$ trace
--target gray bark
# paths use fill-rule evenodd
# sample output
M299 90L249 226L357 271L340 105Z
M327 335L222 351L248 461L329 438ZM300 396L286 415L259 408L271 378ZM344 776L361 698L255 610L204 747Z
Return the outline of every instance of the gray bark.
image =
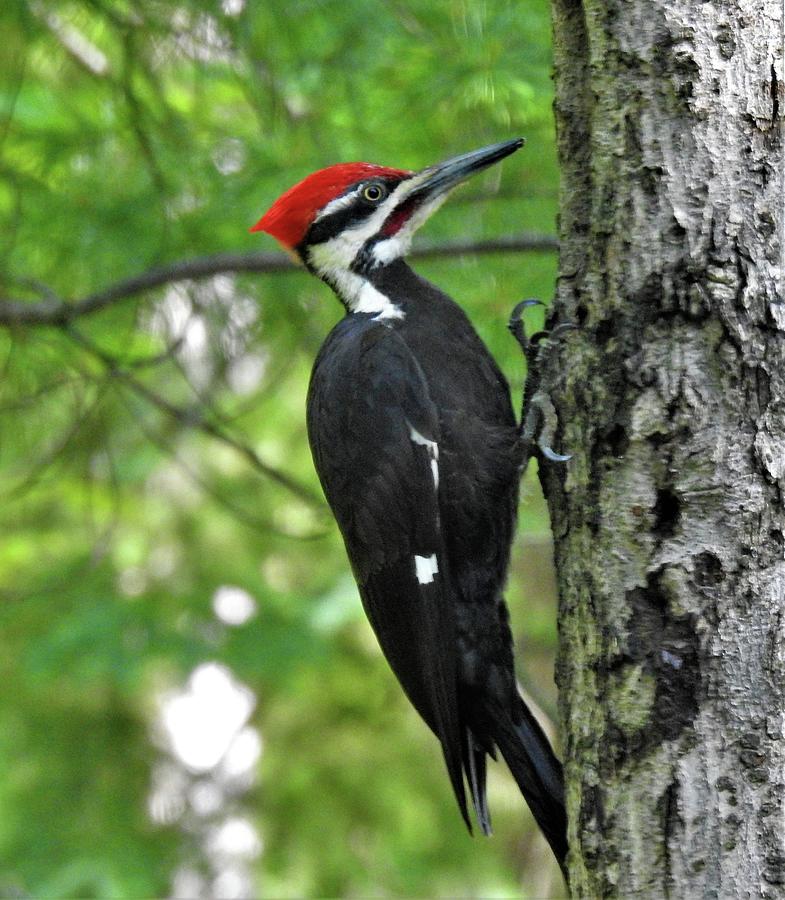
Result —
M541 474L553 521L560 594L559 686L568 784L571 888L575 897L784 897L785 889L785 309L783 298L782 0L554 0L557 129L562 171L559 276L554 318L581 326L553 348L545 376L560 426L556 448L574 453L569 464L542 466Z

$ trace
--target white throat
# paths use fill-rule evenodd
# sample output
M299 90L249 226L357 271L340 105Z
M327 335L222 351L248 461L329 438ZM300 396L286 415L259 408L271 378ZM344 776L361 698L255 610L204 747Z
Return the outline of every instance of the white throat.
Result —
M404 319L404 311L380 291L364 276L351 270L350 266L358 251L354 241L347 240L346 235L340 235L330 240L310 247L308 252L310 266L334 288L350 312L374 314L376 319L385 320Z

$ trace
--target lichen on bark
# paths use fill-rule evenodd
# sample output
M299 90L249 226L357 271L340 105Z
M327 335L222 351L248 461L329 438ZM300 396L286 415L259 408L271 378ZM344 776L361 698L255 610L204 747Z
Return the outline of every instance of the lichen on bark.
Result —
M574 453L566 467L543 466L540 474L552 515L560 592L560 655L558 669L568 785L572 893L581 897L778 897L785 893L785 304L782 292L783 216L783 9L775 0L709 3L679 0L554 0L555 108L561 165L560 270L553 321L574 321L580 328L554 349L546 377L561 426L559 445Z

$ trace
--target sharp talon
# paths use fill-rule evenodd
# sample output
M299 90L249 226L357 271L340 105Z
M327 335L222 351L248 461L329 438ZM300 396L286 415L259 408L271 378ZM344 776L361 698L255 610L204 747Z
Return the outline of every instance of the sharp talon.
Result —
M561 323L549 331L546 330L535 333L530 339L531 345L537 345L546 339L553 341L569 331L577 330L579 328L575 323L568 322Z
M561 454L557 453L550 447L546 446L540 448L544 457L552 462L565 463L572 459L572 454Z
M534 298L527 298L517 303L513 310L508 321L508 328L520 346L528 362L531 363L532 359L532 355L533 343L528 339L522 317L523 312L528 308L534 306L546 306L541 300Z
M552 336L553 332L545 331L544 330L535 333L529 340L530 344L535 346L539 344L542 340L546 339Z
M519 334L522 333L523 326L521 320L522 315L524 310L532 306L540 305L545 306L543 302L535 298L528 298L521 301L513 308L508 321L508 329L520 340ZM525 340L525 333L522 335Z
M519 302L514 308L510 317L510 321L519 319L524 309L537 305L545 306L544 302L535 298L528 298Z

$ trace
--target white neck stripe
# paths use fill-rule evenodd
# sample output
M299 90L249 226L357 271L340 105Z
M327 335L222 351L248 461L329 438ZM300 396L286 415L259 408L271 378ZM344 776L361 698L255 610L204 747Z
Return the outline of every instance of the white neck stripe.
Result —
M346 263L347 253L346 242L342 234L328 241L314 245L308 249L309 262L315 271L331 285L350 311L360 313L374 313L379 319L403 319L404 312L364 277L350 269L353 254Z
M342 300L350 312L375 314L377 319L404 319L404 312L369 281L357 273L338 268L334 268L326 272L320 271Z
M395 304L368 281L357 276L362 283L356 301L352 304L347 302L352 312L361 313L376 313L375 319L403 319L405 315L402 309Z

